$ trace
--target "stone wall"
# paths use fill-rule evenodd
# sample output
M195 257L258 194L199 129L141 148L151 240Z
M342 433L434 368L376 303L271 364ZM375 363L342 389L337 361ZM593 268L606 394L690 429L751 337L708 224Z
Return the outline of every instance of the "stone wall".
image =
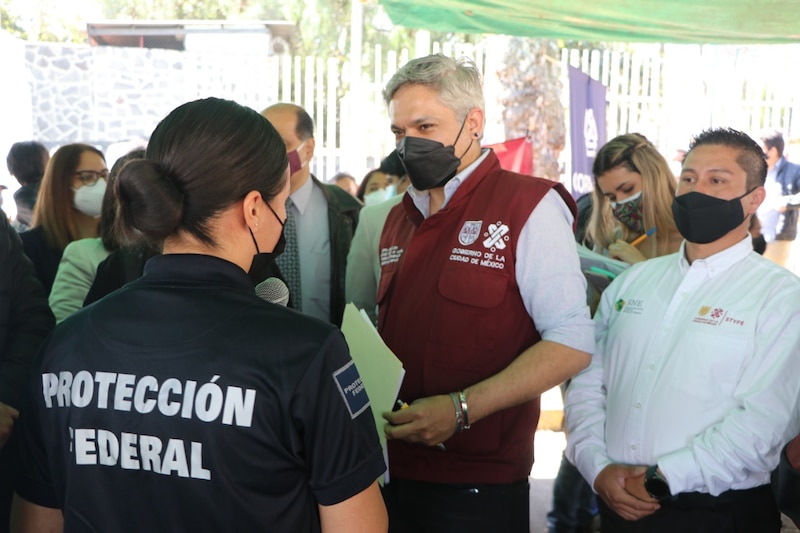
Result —
M110 144L133 139L146 139L161 118L181 103L202 97L215 96L233 99L256 108L268 105L271 86L267 72L270 68L270 58L256 54L247 56L219 53L199 53L154 49L97 47L48 43L26 43L25 60L29 74L32 99L32 137L52 147L67 143L84 142L106 149Z

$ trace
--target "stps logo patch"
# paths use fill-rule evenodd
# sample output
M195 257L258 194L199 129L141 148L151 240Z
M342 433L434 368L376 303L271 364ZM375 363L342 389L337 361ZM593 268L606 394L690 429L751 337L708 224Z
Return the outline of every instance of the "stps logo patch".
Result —
M368 408L370 404L368 396L364 385L353 360L351 361L339 369L335 371L332 375L338 389L344 400L352 420L360 414Z

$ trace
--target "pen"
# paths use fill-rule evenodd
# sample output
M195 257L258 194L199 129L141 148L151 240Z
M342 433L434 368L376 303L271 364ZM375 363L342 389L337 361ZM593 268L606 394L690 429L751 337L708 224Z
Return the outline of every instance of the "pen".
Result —
M397 407L401 410L404 409L409 408L409 404L399 399L397 399L396 403ZM437 448L442 451L446 451L446 449L443 443L440 443L436 445Z
M636 246L640 244L642 242L648 237L652 235L656 231L656 227L652 227L629 244L631 244L631 246Z
M618 276L612 272L595 266L591 266L588 271L595 273L603 275L613 280Z

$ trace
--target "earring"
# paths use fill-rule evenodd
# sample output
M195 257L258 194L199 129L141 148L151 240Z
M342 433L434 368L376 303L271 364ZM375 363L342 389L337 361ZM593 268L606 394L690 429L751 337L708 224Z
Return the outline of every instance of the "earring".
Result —
M479 134L478 132L474 132L473 134L474 138L477 138L475 139L479 138Z

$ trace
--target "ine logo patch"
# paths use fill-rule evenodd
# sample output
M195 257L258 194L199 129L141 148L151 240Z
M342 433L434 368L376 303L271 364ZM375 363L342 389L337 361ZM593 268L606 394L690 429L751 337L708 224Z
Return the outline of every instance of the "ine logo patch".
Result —
M369 407L370 403L365 387L353 360L331 374L337 387L344 400L352 419L355 418Z

